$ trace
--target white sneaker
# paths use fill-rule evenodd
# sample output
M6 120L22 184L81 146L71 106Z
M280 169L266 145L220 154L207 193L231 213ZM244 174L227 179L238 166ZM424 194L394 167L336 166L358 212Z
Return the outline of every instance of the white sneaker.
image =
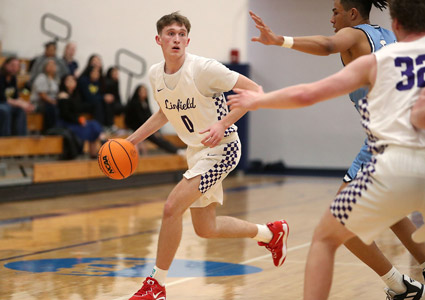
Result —
M413 300L418 300L425 299L424 294L424 285L421 283L417 281L412 279L406 275L403 275L403 282L406 287L406 291L405 292L400 294L396 294L395 292L388 288L384 288L387 295L387 300L402 300L406 299Z

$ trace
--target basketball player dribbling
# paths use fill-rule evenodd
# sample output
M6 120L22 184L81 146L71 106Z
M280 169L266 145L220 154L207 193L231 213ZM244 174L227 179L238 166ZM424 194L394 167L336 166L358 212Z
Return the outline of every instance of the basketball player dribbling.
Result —
M187 154L188 170L184 173L184 177L169 194L164 207L157 249L156 265L151 274L144 282L142 288L132 296L131 300L149 299L166 300L166 291L164 286L167 273L177 251L182 235L182 215L190 207L193 226L198 235L205 238L252 238L271 252L275 266L282 265L286 257L286 243L289 231L287 223L283 220L272 222L265 225L255 224L228 216L216 216L216 206L223 203L223 194L222 181L236 166L240 158L241 147L236 128L234 124L247 110L236 109L229 112L223 92L236 88L261 91L258 85L246 77L230 70L217 61L185 53L190 40L188 36L191 26L189 20L177 12L161 17L157 23L156 43L162 48L164 61L152 66L149 72L149 76L155 98L161 108L154 114L137 130L126 139L136 145L158 130L169 121L183 142L188 145Z

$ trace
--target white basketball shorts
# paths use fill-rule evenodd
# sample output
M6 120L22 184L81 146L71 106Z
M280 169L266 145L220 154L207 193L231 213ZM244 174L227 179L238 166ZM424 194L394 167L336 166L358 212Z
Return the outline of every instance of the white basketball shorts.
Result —
M187 152L187 160L189 169L182 175L187 179L189 179L201 175L201 180L199 188L203 195L190 206L193 207L205 207L214 202L218 202L219 204L223 204L223 193L222 182L227 175L236 167L240 159L241 153L241 145L237 134L232 134L232 135L224 139L221 144L213 148L201 147L188 147Z
M382 153L374 155L369 163L358 173L356 178L336 197L330 208L333 215L345 226L367 244L371 244L380 233L414 211L420 211L425 217L425 150L408 148L399 146L389 145Z

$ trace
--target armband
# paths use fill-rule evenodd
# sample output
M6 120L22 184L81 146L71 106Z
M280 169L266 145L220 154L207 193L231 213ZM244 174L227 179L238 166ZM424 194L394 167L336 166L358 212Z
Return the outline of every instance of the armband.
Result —
M292 37L287 36L283 36L284 40L283 45L282 43L281 47L288 48L292 48L294 44L294 38Z

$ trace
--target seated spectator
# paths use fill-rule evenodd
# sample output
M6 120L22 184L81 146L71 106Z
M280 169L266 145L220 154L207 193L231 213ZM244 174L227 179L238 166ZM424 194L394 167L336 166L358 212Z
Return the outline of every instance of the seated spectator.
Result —
M89 68L92 67L96 67L100 68L100 71L102 75L103 73L103 65L101 57L97 54L92 54L89 58L85 67L82 73L81 72L81 76L86 75L88 75Z
M36 106L36 111L42 113L44 118L43 133L49 129L57 126L58 116L57 101L57 97L59 86L58 87L57 69L56 64L54 59L47 59L43 67L43 72L38 75L35 79L31 89L31 95L30 100Z
M114 116L122 114L124 112L124 108L121 100L119 88L119 72L117 67L110 67L106 73L105 84L105 93L113 96L114 98L113 102L109 103L106 103L105 110L105 116L106 118L105 123L107 127L114 127Z
M101 69L96 66L90 66L80 77L78 80L78 89L82 97L83 102L88 103L91 107L91 114L93 115L94 119L98 121L102 126L106 126L105 107L105 103L111 103L113 100L113 96L108 94L104 94L104 88L103 79L101 75Z
M89 141L89 153L91 158L96 158L97 156L99 141L100 139L104 141L106 140L105 136L102 132L102 126L95 120L88 120L82 115L87 109L82 101L76 88L77 86L77 82L74 76L69 74L63 77L61 81L58 97L59 117L59 123L62 127L67 128L83 141Z
M58 79L65 75L69 73L68 67L66 65L63 60L56 56L57 47L56 42L52 41L45 44L45 50L44 54L39 56L34 59L30 69L30 84L32 85L35 79L39 74L43 72L43 68L47 59L53 59L56 65Z
M74 58L76 50L76 44L72 42L69 42L65 47L63 57L63 61L68 68L69 74L71 74L75 76L77 76L78 63Z
M147 121L152 114L149 106L147 88L143 85L137 86L133 95L129 102L127 104L125 111L125 122L127 127L135 131L143 124ZM167 152L175 154L179 152L179 149L165 139L159 131L156 132L147 139L159 147ZM138 150L142 152L142 154L146 154L146 148L142 146L142 148Z
M31 103L19 98L18 92L16 75L17 75L20 69L20 65L19 60L15 57L11 57L6 59L0 69L0 136L7 136L16 135L23 136L27 134L27 124L26 113L34 111L34 107Z

